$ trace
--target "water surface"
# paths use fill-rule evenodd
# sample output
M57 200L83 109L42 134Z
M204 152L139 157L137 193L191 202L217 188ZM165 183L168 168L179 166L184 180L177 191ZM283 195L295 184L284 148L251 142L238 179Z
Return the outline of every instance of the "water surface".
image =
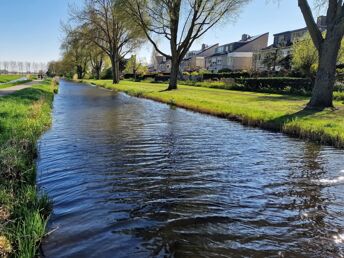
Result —
M344 257L344 151L289 138L283 135L246 127L226 120L174 108L158 103L79 84L62 81L60 85L60 93L55 97L52 129L44 135L39 144L38 182L54 202L54 211L48 228L53 231L44 242L42 248L46 257L253 257Z

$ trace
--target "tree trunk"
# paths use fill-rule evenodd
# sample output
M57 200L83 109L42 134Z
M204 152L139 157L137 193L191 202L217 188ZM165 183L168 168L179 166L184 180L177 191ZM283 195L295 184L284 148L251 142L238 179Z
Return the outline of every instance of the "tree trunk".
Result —
M96 79L99 80L100 78L100 74L101 68L100 67L96 67Z
M341 37L332 37L328 35L322 44L319 52L319 65L315 80L315 81L310 102L307 105L308 108L315 109L322 109L328 107L333 107L333 92L335 80L336 66L338 54L341 42Z
M82 79L83 77L83 70L81 66L79 65L77 65L77 71L78 79Z
M116 57L112 57L111 60L112 68L113 84L118 84L119 82L119 61Z
M171 66L171 70L170 77L169 86L167 90L176 90L177 88L177 84L179 69L179 64L177 60L176 59L178 58L173 57L172 59Z

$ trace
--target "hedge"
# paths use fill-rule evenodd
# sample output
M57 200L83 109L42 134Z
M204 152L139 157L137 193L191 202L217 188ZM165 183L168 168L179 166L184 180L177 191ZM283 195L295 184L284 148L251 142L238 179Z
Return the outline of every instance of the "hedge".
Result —
M312 89L312 84L311 80L304 78L282 77L271 77L269 78L244 78L236 79L235 82L241 86L246 90L253 91L268 91L277 92L288 91L291 93L309 93Z
M250 77L250 74L247 72L233 72L229 73L225 73L203 74L202 76L204 81L205 80L218 80L226 78L235 78Z

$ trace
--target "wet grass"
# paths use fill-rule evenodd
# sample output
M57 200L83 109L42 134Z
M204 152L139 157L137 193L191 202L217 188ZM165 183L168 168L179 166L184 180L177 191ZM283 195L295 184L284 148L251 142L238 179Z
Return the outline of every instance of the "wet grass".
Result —
M36 174L35 173L35 159L37 154L36 143L41 134L51 125L51 107L54 88L50 81L46 81L39 85L36 85L31 88L25 89L8 96L0 97L0 257L35 257L37 253L37 249L41 240L45 233L46 222L50 211L51 205L47 197L39 193L35 185Z
M177 91L164 91L166 88L166 84L150 83L143 83L128 81L121 81L119 85L114 85L109 81L99 81L89 80L85 82L92 83L107 88L125 92L133 96L148 98L165 103L172 103L176 106L233 120L239 121L245 125L256 126L266 129L283 132L289 135L311 140L341 148L344 148L344 106L342 102L338 101L335 102L336 109L327 109L315 112L303 109L308 101L308 97L238 91L206 88L181 85Z

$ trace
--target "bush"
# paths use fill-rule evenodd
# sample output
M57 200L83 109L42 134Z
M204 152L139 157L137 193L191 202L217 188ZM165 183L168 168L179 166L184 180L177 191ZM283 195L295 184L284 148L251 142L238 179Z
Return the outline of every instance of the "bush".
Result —
M308 79L303 78L283 77L270 77L266 78L243 78L235 80L240 89L241 86L242 90L255 91L259 91L279 93L286 92L290 93L305 94L310 93L312 89L312 82Z
M250 74L247 72L234 72L230 73L225 73L203 74L203 80L220 80L226 78L235 78L250 77Z

